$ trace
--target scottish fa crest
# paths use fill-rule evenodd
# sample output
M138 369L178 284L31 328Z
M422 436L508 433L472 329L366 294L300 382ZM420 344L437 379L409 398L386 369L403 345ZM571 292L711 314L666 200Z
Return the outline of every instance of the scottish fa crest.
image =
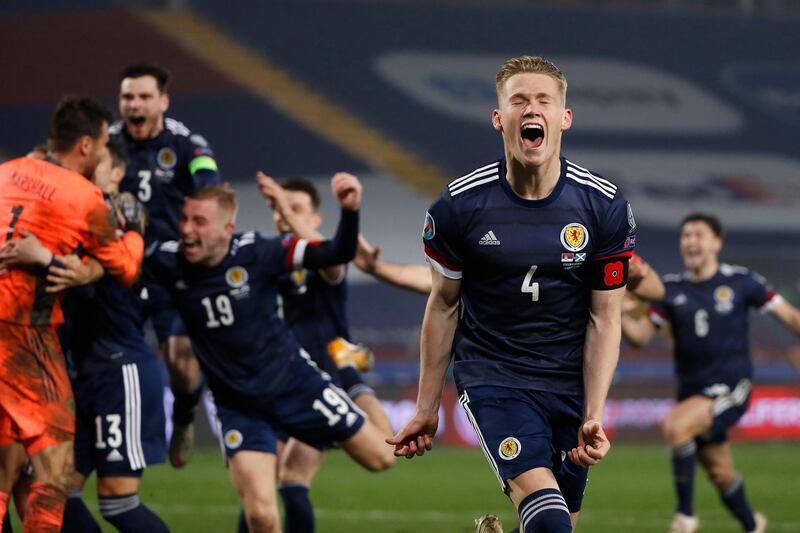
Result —
M588 243L589 237L586 227L579 223L570 223L563 228L560 235L560 240L563 246L568 250L572 252L577 252L585 248Z

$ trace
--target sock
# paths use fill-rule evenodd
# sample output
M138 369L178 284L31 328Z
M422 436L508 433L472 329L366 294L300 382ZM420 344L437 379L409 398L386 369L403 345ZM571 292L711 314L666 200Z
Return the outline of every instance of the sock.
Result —
M190 424L194 421L196 411L202 395L205 380L201 379L200 383L191 392L173 389L174 400L172 418L174 425L178 425L182 426Z
M58 533L61 529L67 496L66 491L62 488L52 484L36 481L31 484L27 502L27 508L23 528L24 533Z
M673 476L678 504L676 511L688 516L693 516L693 498L695 469L697 458L697 446L694 440L672 449L672 458Z
M243 510L244 509L240 510L239 519L237 527L237 533L249 533L249 529L248 529L245 515Z
M297 483L291 484L283 484L278 488L284 505L285 515L285 520L284 527L285 533L313 533L315 526L315 519L313 507L309 495L309 487L305 485Z
M169 530L162 520L144 505L140 501L137 493L119 496L99 496L100 511L103 518L114 526L122 533L134 533L147 531L149 533L169 533Z
M3 520L2 527L2 533L10 533L12 532L10 520L8 516L7 510L9 499L9 494L4 492L0 491L0 517L1 515Z
M736 477L729 487L720 491L720 496L724 504L737 519L741 524L744 530L749 532L755 529L755 521L752 510L746 498L744 488L743 478L738 473Z
M572 529L569 510L561 493L558 489L548 489L539 490L529 495L520 503L518 510L520 521L520 531L524 533L571 533Z
M66 503L62 528L60 533L100 533L101 529L82 499L80 491L72 491L69 495Z

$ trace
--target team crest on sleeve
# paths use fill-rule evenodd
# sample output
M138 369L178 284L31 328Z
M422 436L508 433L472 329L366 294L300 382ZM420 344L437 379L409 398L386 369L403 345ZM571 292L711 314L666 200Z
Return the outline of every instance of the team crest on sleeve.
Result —
M234 450L238 448L242 445L243 441L243 436L241 432L235 429L233 429L226 432L224 436L224 440L225 446L229 449Z
M166 170L171 170L176 166L177 162L177 156L174 150L168 147L165 147L158 151L157 158L157 163L161 169Z
M500 443L499 448L499 454L502 459L507 460L511 460L515 458L520 454L521 450L521 444L519 440L513 437L507 437Z
M435 224L432 215L427 211L424 224L422 234L423 239L428 240L432 239L435 234Z
M720 285L714 291L713 296L716 303L715 306L715 310L720 313L729 313L733 308L734 293L732 289L725 285Z
M577 252L583 249L587 244L589 239L589 235L586 227L579 223L570 223L563 228L560 235L560 239L563 246L568 250L572 252Z

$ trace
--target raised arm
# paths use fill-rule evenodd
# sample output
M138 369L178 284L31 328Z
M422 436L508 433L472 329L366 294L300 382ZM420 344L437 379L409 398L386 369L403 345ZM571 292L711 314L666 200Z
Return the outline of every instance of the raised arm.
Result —
M771 310L771 313L781 322L796 335L800 336L800 310L782 298Z
M648 301L660 301L664 298L665 292L665 287L658 274L654 269L638 255L634 255L629 264L629 275L627 288L637 296Z
M452 356L452 344L458 320L458 311L461 279L451 279L431 269L432 287L426 307L422 325L420 353L420 372L418 396L415 415L398 433L386 442L395 446L395 455L410 458L416 455L423 455L425 451L432 449L432 441L438 426L438 413L446 375Z
M364 272L382 281L401 288L428 295L431 291L432 283L431 271L427 266L411 264L400 264L383 261L379 257L381 250L380 246L372 246L363 235L359 234L358 245L354 262L357 267Z
M345 173L340 173L335 175L332 181L332 187L334 194L342 207L340 220L334 237L330 240L314 242L301 238L297 240L291 253L291 263L296 268L301 266L311 269L318 269L346 263L353 259L356 250L359 227L359 219L358 210L360 205L362 190L360 182L353 176Z

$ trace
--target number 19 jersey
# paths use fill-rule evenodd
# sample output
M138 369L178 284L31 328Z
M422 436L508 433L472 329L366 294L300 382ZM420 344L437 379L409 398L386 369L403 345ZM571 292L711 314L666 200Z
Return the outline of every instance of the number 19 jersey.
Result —
M560 176L552 193L541 201L519 198L506 179L506 162L501 158L449 183L427 213L422 236L426 255L433 268L448 278L461 280L461 299L458 325L453 344L455 357L454 374L459 388L487 385L541 390L569 394L583 394L582 360L592 289L607 290L624 287L628 259L635 246L635 223L630 206L615 184L563 158Z

